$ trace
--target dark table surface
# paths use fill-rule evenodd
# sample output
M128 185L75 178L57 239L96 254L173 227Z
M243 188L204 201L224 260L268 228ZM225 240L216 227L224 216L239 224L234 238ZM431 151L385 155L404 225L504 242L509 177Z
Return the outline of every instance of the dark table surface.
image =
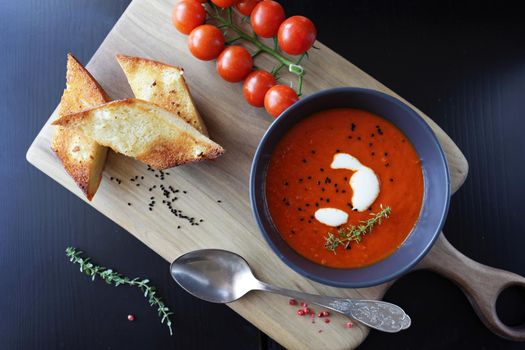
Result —
M86 63L126 7L130 0L1 0L0 5L0 305L0 336L2 349L169 349L235 348L240 349L278 349L278 345L225 306L202 302L186 294L169 279L167 262L122 229L27 163L24 154L58 102L64 85L65 56L70 50ZM445 230L446 236L461 252L483 263L525 275L525 227L522 204L525 193L523 182L525 163L525 27L521 10L499 1L484 2L476 1L326 1L282 0L288 14L303 14L313 19L317 26L320 40L416 105L435 120L461 148L471 165L467 182L453 198ZM412 349L523 349L525 344L503 340L489 332L477 318L463 294L450 282L429 272L416 272L401 278L386 295L385 299L399 304L412 316L413 326L402 334L390 335L371 332L361 349L395 348ZM80 247L100 262L132 276L147 276L158 286L159 292L175 312L175 334L172 338L139 293L127 287L112 288L101 282L91 283L65 258L64 249L69 245ZM525 320L525 291L514 289L506 292L498 303L499 314L509 325L523 324ZM128 313L137 316L135 323L126 321Z

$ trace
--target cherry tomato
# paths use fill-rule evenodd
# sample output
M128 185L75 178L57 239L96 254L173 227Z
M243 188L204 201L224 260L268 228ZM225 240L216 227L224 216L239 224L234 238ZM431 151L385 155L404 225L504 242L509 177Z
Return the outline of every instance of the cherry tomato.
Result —
M293 104L299 100L298 96L295 90L288 86L284 85L275 85L267 91L264 100L264 106L267 112L272 116L276 118L286 109Z
M191 0L182 0L177 2L172 11L172 23L176 29L180 32L184 34L188 34L195 28L200 25L204 23L206 15L205 10L201 3L199 1Z
M240 0L211 0L214 4L218 6L218 7L225 8L229 7L237 3Z
M313 22L307 18L302 16L293 16L286 19L280 26L278 32L278 43L280 48L287 53L293 55L297 55L302 54L311 48L311 47L315 41L317 32Z
M255 7L261 0L241 0L236 4L236 8L241 14L249 17Z
M198 59L208 61L216 58L221 52L224 49L225 39L221 31L215 26L207 24L204 24L192 30L188 38L188 46L191 53Z
M235 45L228 47L222 51L217 60L217 73L225 80L231 82L238 82L243 80L250 72L253 66L253 60L249 52L244 47Z
M285 19L285 13L283 7L275 1L269 0L265 1L262 1L257 4L251 13L250 18L251 25L255 33L264 38L269 38L275 36L277 33L280 25Z
M258 70L251 73L245 80L243 86L243 94L247 102L251 105L257 107L264 107L264 100L266 92L273 86L276 85L276 80L274 76L268 72L263 70Z

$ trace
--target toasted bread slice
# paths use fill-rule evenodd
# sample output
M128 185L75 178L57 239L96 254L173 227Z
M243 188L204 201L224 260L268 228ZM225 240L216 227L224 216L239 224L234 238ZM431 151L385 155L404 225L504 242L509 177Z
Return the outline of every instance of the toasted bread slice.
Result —
M99 186L107 154L107 148L98 144L77 130L59 127L53 137L51 147L63 164L65 169L85 194L88 200L92 199ZM67 84L58 107L59 116L75 113L111 101L102 88L86 69L80 64L72 54L67 55Z
M194 104L183 75L183 69L178 67L147 59L122 55L117 55L117 59L125 74L133 92L136 98L154 103L180 117L203 134L208 136L207 129Z
M224 153L224 148L209 139L179 117L155 104L137 99L128 99L115 101L81 112L64 116L52 124L80 129L88 137L103 145L111 148L117 152L137 159L157 169L164 169L190 162L216 158Z

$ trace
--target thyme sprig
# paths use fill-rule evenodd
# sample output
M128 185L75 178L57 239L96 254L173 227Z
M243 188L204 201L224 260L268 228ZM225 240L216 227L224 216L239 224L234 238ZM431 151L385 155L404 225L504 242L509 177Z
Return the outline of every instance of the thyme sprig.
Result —
M97 265L91 262L91 258L81 258L82 252L73 247L66 247L66 254L74 264L79 264L81 272L90 277L93 282L97 276L108 284L112 284L116 287L122 285L136 286L144 293L144 297L148 299L150 306L157 307L158 314L161 319L161 323L167 322L166 324L169 329L170 335L173 335L172 328L172 322L169 316L173 314L160 298L156 294L156 287L149 285L150 281L146 279L135 278L131 279L105 267Z
M340 245L347 249L349 248L351 242L355 242L359 243L364 235L370 233L375 225L379 225L382 223L382 219L388 218L392 210L389 206L384 208L380 205L381 210L376 213L369 213L372 217L369 219L364 221L360 221L358 225L352 225L348 227L342 227L338 228L338 237L329 231L328 234L325 238L325 243L324 247L336 254L336 250Z

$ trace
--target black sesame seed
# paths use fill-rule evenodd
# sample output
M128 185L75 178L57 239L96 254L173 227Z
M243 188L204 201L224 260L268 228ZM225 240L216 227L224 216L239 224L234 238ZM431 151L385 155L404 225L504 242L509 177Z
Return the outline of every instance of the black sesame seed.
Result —
M127 202L128 206L131 206L131 203L128 202L128 204Z
M115 179L112 177L110 177L110 180L113 181Z
M372 152L371 155L374 156L375 154L375 152Z
M221 200L217 200L218 203L222 203L222 201Z
M308 176L307 179L310 180L313 178L310 176Z
M351 130L354 131L356 127L356 124L355 123L351 123Z
M373 133L371 133L371 137L375 137L375 134Z
M388 152L384 152L384 155L387 156L388 156Z
M187 194L187 191L183 190L183 193L186 194Z
M315 204L316 207L319 207L319 203L317 201Z
M300 220L301 222L304 221L304 218L301 217Z
M302 160L303 163L307 163L307 160L305 159Z
M394 179L392 178L388 179L391 181L389 182L394 182Z
M324 172L324 168L320 168L320 171L323 172Z
M330 201L329 197L328 199L327 197L326 202L329 203Z
M357 140L361 140L361 137L359 136L358 135Z

